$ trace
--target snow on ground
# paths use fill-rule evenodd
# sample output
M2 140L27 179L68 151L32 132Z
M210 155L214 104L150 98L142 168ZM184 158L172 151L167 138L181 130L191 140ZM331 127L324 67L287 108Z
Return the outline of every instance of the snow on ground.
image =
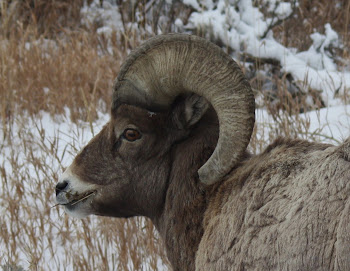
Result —
M301 133L299 134L299 138L312 139L319 142L333 144L337 145L341 143L350 136L350 105L339 105L337 106L329 107L314 111L310 111L300 115L291 117L296 123L296 118L299 118L298 123L304 123ZM256 109L256 118L258 138L270 143L271 139L276 137L274 130L279 126L276 122L266 110L262 109Z
M24 114L11 123L0 125L0 137L2 141L0 145L0 164L6 174L6 180L14 183L20 182L26 195L18 196L18 191L0 191L0 216L2 217L2 226L13 230L19 224L27 225L28 221L32 225L32 233L23 232L22 229L17 229L19 233L12 242L16 242L20 261L16 264L30 271L31 255L31 242L29 235L34 235L44 247L54 247L56 257L53 257L50 249L39 250L38 254L43 253L39 263L40 270L73 270L72 262L65 262L67 249L63 244L64 242L59 233L64 223L62 216L62 211L57 208L47 208L47 203L37 199L38 184L43 198L45 190L54 191L51 178L53 174L61 174L61 166L68 166L77 150L84 146L92 136L92 130L88 123L75 124L70 121L69 112L67 111L67 115L53 118L47 113L43 112L36 118L29 118ZM13 219L7 210L8 202L1 197L9 196L17 200L20 207L18 211L17 219L20 223L13 223ZM7 258L9 252L0 237L0 266L12 260ZM107 120L107 116L100 114L100 118L94 125L94 129L98 130ZM39 226L42 222L42 216L50 222L44 224L45 235L40 234ZM84 251L84 246L77 241L72 248ZM50 198L50 206L55 205L53 192ZM50 228L52 224L57 225L55 229ZM35 166L43 164L45 168ZM40 161L39 163L32 162L35 160ZM9 186L15 188L14 184Z
M342 142L350 136L350 106L339 105L328 108L324 108L319 111L313 111L302 115L303 118L309 120L310 124L309 133L319 135L320 141L329 143L333 144Z
M89 6L85 6L81 9L82 21L82 25L89 25L95 22L102 22L102 26L97 29L97 34L104 34L110 36L115 30L119 30L123 28L122 20L121 19L121 15L119 12L118 6L109 1L103 1L103 5L100 7L100 1L95 0Z

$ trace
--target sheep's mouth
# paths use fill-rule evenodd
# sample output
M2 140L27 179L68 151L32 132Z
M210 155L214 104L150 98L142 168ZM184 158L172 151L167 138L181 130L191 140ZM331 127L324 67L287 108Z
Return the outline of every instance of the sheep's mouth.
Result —
M77 204L85 201L89 198L95 195L96 193L96 191L90 191L88 192L87 192L71 200L70 202L63 204L62 205L71 207Z

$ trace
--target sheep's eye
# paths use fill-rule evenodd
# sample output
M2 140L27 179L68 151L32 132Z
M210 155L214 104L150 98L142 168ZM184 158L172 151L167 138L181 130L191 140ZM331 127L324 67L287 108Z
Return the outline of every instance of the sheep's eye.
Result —
M129 128L129 129L124 130L123 137L127 140L133 142L131 141L135 141L141 138L141 134L138 130L132 129Z

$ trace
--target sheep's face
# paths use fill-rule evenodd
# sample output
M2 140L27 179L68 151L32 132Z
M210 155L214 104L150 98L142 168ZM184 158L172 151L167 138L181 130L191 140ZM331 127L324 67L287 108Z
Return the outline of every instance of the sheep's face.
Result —
M128 217L137 215L156 216L160 210L164 200L171 163L171 149L179 140L183 140L189 133L189 129L185 128L185 123L179 123L187 118L172 109L171 113L155 113L136 107L128 105L121 105L112 115L110 122L89 143L76 157L71 165L61 177L56 187L56 199L58 204L64 205L67 212L73 216L82 217L91 214L120 217Z

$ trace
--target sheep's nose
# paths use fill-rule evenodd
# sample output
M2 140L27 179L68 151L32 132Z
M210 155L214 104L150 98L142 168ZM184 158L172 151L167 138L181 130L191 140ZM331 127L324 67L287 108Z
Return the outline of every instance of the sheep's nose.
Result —
M65 181L59 182L56 186L56 190L55 188L56 192L56 196L61 192L65 190L66 189L68 185L68 181L64 180Z

